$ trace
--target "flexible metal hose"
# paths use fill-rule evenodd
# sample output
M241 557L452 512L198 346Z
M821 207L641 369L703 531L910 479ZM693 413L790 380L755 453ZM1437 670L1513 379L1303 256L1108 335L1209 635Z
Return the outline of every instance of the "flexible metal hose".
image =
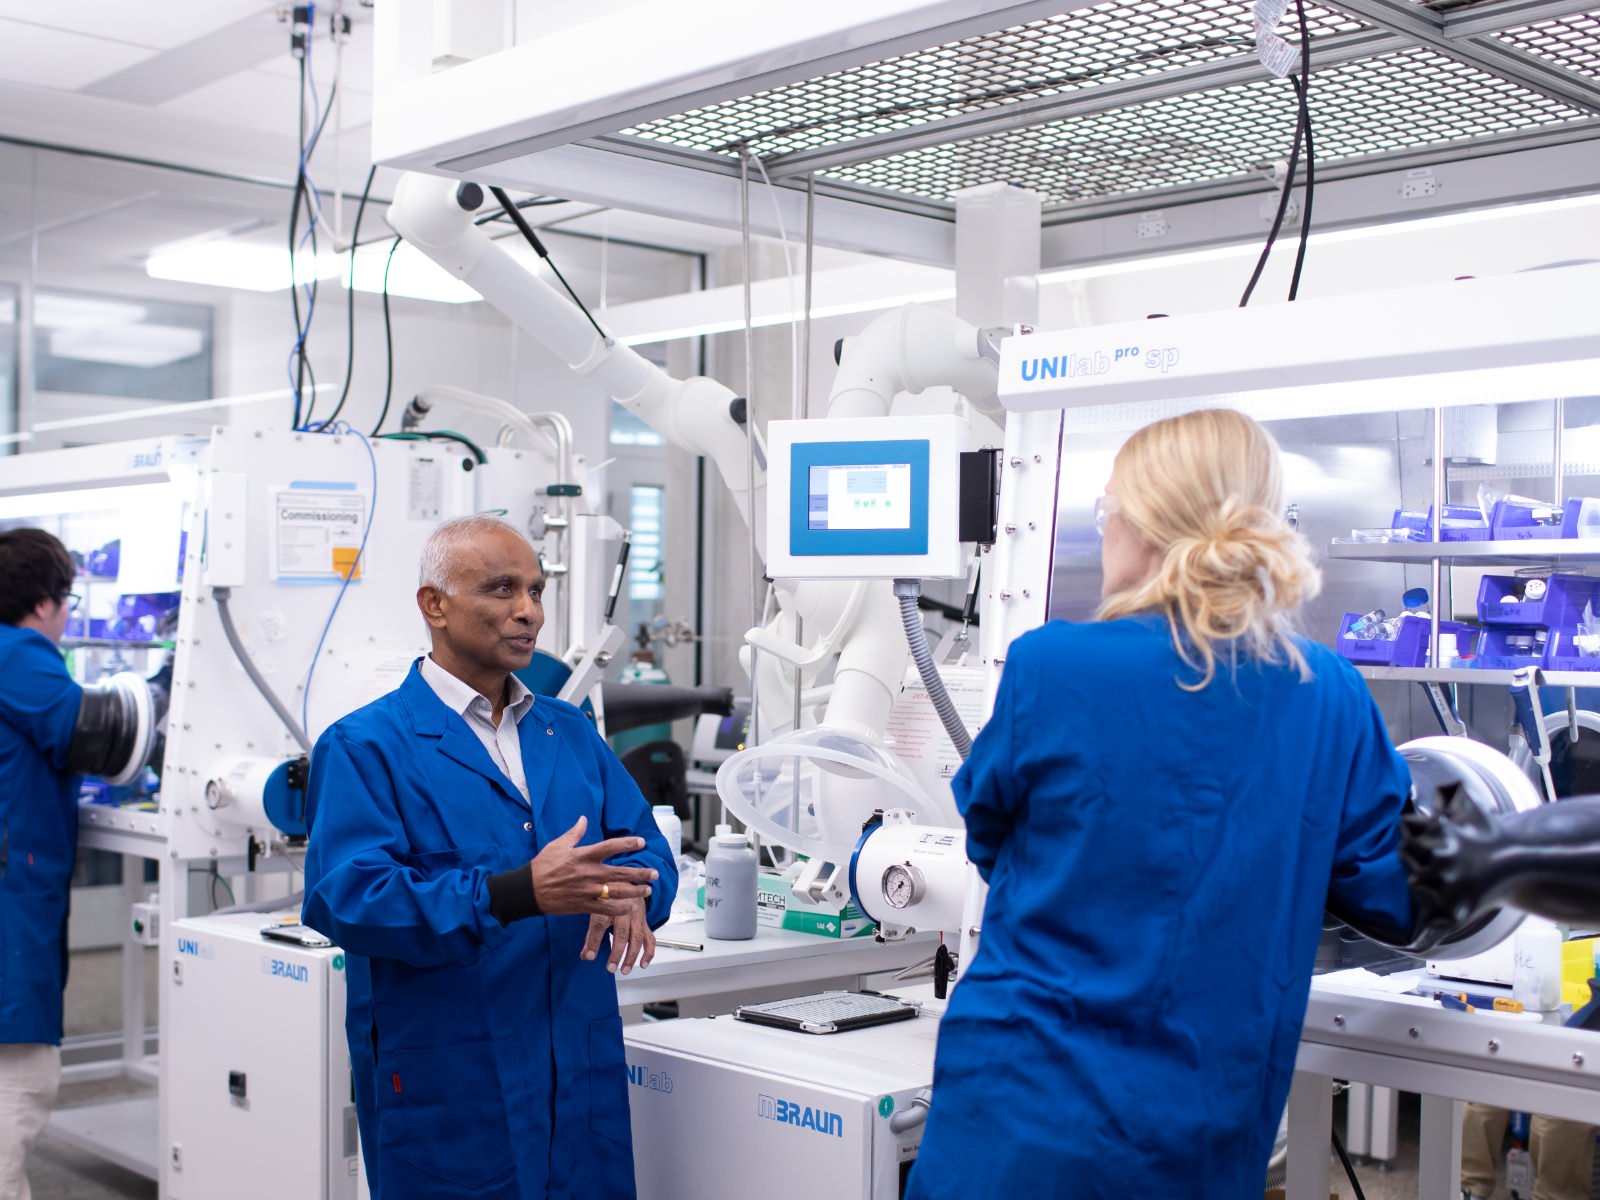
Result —
M910 652L936 712L962 760L968 759L971 748L971 739L964 722L958 713L935 663L928 645L918 604L921 583L916 580L894 580L894 591L899 601L902 620Z
M305 754L310 755L312 747L305 732L279 699L256 667L242 644L233 621L229 606L230 588L216 586L212 591L226 638L242 668Z

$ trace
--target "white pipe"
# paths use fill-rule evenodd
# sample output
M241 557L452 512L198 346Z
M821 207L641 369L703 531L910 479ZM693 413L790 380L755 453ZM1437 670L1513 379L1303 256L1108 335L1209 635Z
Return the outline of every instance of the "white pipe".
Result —
M828 415L832 417L884 416L890 412L896 394L917 393L935 386L951 386L980 412L998 413L997 364L981 352L981 335L977 329L951 314L924 305L909 305L877 317L861 334L845 340L839 366L830 394Z
M676 445L712 459L743 516L756 532L758 552L764 549L764 470L749 471L745 433L730 414L733 391L704 376L678 382L625 345L601 339L575 305L510 255L473 222L473 213L457 202L457 181L409 173L402 177L386 218L393 229L435 262L463 281L579 375L591 377L617 402L623 404Z
M557 459L564 481L570 481L570 442L567 455L563 455L560 438L540 429L539 415L526 413L504 400L446 385L435 385L422 390L417 397L420 406L428 409L447 404L496 419L524 434L543 452Z

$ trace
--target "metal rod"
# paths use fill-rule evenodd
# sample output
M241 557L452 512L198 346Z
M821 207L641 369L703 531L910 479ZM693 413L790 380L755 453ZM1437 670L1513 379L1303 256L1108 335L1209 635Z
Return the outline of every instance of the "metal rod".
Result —
M809 382L811 351L814 255L815 173L807 173L806 208L803 329L800 392L798 399L798 411L794 414L797 419L806 419L809 415Z
M748 533L750 606L753 626L761 626L763 617L757 583L757 557L755 537L754 473L755 381L753 340L752 259L750 216L750 156L747 150L741 150L740 156L742 256L745 378L745 427L747 458L747 493L750 517ZM750 659L751 705L748 745L759 744L758 650L752 644Z
M1552 450L1553 462L1553 491L1555 508L1559 511L1564 506L1564 463L1563 452L1565 416L1565 397L1557 397L1554 401Z
M1445 599L1440 581L1443 577L1443 560L1438 553L1442 539L1441 527L1445 516L1445 409L1434 408L1434 514L1429 523L1434 539L1434 557L1430 560L1429 577L1429 639L1427 643L1427 666L1438 668L1438 609Z

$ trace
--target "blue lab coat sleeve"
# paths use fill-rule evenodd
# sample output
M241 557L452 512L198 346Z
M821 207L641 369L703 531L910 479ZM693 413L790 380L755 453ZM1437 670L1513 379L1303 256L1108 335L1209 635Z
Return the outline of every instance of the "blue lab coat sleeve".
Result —
M52 771L64 771L82 699L82 689L68 674L60 652L45 636L27 631L15 631L21 635L9 640L11 652L4 657L5 686L0 689L0 721L29 743Z
M426 873L410 861L414 852L399 812L389 763L381 747L336 725L320 738L314 750L308 801L308 822L315 831L308 848L305 921L351 953L400 960L417 967L435 966L465 959L504 933L490 912L488 882L495 864L476 863Z
M1414 926L1414 912L1408 884L1398 853L1401 834L1400 817L1411 789L1410 771L1393 746L1375 703L1355 671L1340 663L1357 692L1351 759L1329 887L1329 908L1336 916L1362 919L1369 926L1388 926L1394 940L1405 940Z

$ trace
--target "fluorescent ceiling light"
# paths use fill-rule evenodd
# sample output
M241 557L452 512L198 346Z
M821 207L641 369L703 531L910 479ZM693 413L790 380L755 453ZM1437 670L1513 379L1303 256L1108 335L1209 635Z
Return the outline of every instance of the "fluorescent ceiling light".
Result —
M145 261L149 277L223 288L268 292L285 290L290 285L287 247L216 238L155 249ZM406 243L400 246L389 263L389 241L362 246L356 253L354 285L357 291L376 294L382 292L385 266L389 264L388 291L389 295L447 303L473 302L481 299L473 290ZM295 256L295 281L303 286L317 280L346 281L349 271L349 255L326 252L314 256L306 252Z
M0 297L0 324L15 324L17 319L17 306L15 297L11 296Z
M57 358L148 368L169 365L198 354L204 346L204 334L200 329L156 324L131 324L94 329L68 329L51 332L48 343L50 355Z
M155 483L51 492L0 498L0 521L47 514L51 515L92 512L117 512L137 508L146 508L171 497L171 484L167 480Z
M872 262L814 273L812 316L818 318L890 309L909 303L928 303L951 299L955 296L954 275L950 270L904 263ZM634 346L738 330L744 327L744 288L734 285L613 306L596 315L601 324L619 343ZM799 295L804 282L783 277L755 282L751 288L752 326L763 327L791 323L805 318Z
M287 247L223 239L211 239L155 249L146 260L146 274L152 278L227 288L266 292L284 290L290 285ZM314 279L329 279L338 276L343 268L344 257L329 253L314 255L308 253L295 256L295 279L304 286Z
M277 400L287 400L293 396L293 391L287 388L202 401L171 403L105 413L34 423L34 432L42 432L173 415L190 415L197 412ZM335 383L322 383L303 389L302 396L336 389L340 386Z
M33 306L34 324L40 328L52 330L95 330L132 324L144 320L148 312L144 305L72 296L56 293L42 292L36 295Z
M392 261L388 258L392 241L360 247L355 256L354 287L356 291L377 294L383 292L386 264L388 271L388 294L395 296L452 304L480 301L480 294L406 242L395 250ZM340 274L346 270L341 259Z

